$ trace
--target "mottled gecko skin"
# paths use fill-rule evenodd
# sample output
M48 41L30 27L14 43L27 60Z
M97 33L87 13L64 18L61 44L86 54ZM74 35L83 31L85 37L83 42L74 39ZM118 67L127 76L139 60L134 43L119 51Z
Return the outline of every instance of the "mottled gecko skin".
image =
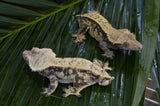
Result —
M110 59L114 55L112 51L109 50L112 49L116 49L133 50L141 50L142 48L142 44L141 44L135 39L135 35L132 33L127 29L117 29L113 28L109 22L102 16L97 12L95 11L91 12L93 13L89 13L82 15L77 15L76 17L78 21L80 29L78 33L71 36L76 37L75 43L80 42L82 42L85 38L84 34L87 32L89 32L89 34L99 42L100 47L104 52L103 56L109 57Z
M38 48L34 48L31 50L26 50L23 52L23 56L26 61L32 70L32 71L37 72L41 75L45 76L46 77L50 80L50 84L48 88L44 88L42 94L45 94L46 96L50 96L56 89L58 85L58 83L73 83L73 87L69 86L67 90L65 87L63 90L65 92L62 97L66 97L70 95L75 95L79 97L80 95L80 91L89 86L94 84L98 83L99 85L106 86L115 78L110 76L109 75L105 70L112 70L110 69L112 68L108 67L108 63L104 63L97 59L94 59L92 63L91 61L85 59L79 58L57 58L55 54L51 49L44 48L40 49Z

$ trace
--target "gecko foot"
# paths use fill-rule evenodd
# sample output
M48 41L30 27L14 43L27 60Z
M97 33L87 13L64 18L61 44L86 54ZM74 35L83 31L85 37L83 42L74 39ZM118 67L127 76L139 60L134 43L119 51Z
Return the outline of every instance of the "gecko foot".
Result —
M81 97L81 94L78 92L77 91L75 87L69 87L69 89L64 88L62 89L65 93L61 96L66 97L70 95L75 95L79 97Z
M43 91L40 93L46 96L47 97L51 95L52 91L50 88L43 88Z
M109 52L111 53L106 53L102 54L102 56L112 59L113 59L114 54L112 53L114 52Z

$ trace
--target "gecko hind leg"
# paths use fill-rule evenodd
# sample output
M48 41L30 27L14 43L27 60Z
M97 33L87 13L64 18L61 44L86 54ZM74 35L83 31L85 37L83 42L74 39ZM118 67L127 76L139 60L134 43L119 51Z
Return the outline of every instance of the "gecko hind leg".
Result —
M114 54L112 50L111 52L107 46L106 42L102 41L99 43L100 48L104 51L104 54L101 55L109 58L112 59L114 55Z
M43 92L41 92L42 95L43 93L46 97L51 95L56 89L58 85L58 78L57 80L56 76L50 76L48 77L50 81L50 84L48 88L43 88Z
M91 76L85 78L89 80L85 81L84 77L81 77L84 76L86 76L86 74L81 74L81 76L76 76L76 80L73 84L73 87L69 86L68 89L64 88L63 90L65 93L64 92L63 97L66 97L70 95L75 95L79 97L81 96L80 92L85 88L96 83L97 79L93 76Z
M86 39L84 34L88 31L89 27L86 25L82 25L84 26L81 26L77 34L72 35L72 37L76 37L76 40L74 41L75 43L80 42L84 42L82 41Z

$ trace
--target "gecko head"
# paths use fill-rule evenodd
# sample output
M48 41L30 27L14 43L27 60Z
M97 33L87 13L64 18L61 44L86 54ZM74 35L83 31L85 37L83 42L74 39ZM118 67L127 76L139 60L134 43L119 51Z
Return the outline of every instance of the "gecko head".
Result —
M121 43L120 44L116 44L119 49L130 50L136 50L134 51L138 50L142 50L142 46L143 48L142 44L137 41L135 36L132 32L131 34L127 29L126 31L122 33L118 39Z
M134 51L138 50L142 50L142 46L143 48L142 44L135 40L136 41L129 40L127 41L126 41L122 44L118 45L119 48L125 50L134 50Z
M77 20L81 19L81 15L76 15L76 18Z
M82 23L83 20L81 15L76 15L76 18L79 24Z
M36 47L33 47L32 50L25 50L23 53L23 57L24 59L28 64L33 71L41 71L45 69L46 68L47 68L52 65L52 61L56 58L56 54L54 52L53 53L51 49L45 48L40 49Z
M98 84L102 86L106 86L109 85L114 78L115 77L110 77L112 78L101 78L98 83Z

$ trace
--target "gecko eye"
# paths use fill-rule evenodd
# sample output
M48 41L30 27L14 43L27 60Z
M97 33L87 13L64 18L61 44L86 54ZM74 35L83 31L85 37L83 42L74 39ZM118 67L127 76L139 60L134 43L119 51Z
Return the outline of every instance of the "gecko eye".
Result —
M123 45L126 47L128 47L129 43L127 42L126 41Z
M35 54L36 52L36 50L34 48L31 52L33 53L31 54Z

